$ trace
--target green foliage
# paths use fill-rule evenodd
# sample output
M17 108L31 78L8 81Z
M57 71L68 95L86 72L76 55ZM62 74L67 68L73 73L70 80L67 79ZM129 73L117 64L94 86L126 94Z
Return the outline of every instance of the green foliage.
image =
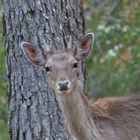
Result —
M87 32L91 31L95 32L95 39L93 52L88 61L87 67L91 70L88 71L88 79L87 83L94 83L91 85L87 84L88 91L90 91L90 95L98 96L115 95L122 95L126 94L139 93L140 89L140 77L139 79L140 73L140 38L139 33L140 35L140 2L137 0L132 2L131 0L119 1L107 0L103 1L99 0L91 0L88 6L86 6L85 13L86 23L88 28Z
M6 76L5 61L5 53L3 45L3 33L2 18L0 18L0 140L9 140L8 132L7 121L7 108L6 93ZM3 10L0 10L0 13L2 13L1 11ZM1 15L0 15L1 17L3 16Z

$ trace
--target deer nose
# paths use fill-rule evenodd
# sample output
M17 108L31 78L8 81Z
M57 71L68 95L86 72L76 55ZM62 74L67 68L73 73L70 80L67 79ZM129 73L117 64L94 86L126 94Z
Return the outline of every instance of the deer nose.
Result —
M60 90L68 90L70 86L70 81L68 80L63 80L65 81L61 81L57 82L57 88Z

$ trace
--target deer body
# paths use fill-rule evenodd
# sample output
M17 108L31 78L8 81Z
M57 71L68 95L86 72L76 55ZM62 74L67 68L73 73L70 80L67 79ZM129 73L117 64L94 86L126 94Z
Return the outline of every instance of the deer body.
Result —
M44 66L48 74L50 82L52 88L55 92L58 100L63 112L68 130L72 133L76 140L140 140L140 96L108 98L101 99L97 101L92 104L89 103L84 93L83 87L81 82L79 79L80 72L79 68L79 61L85 59L90 52L93 40L93 34L88 34L80 42L75 49L69 49L66 51L60 51L52 53L48 53L44 56L41 51L38 47L24 41L21 45L24 53L28 59L33 63L40 66Z
M133 96L127 97L116 97L100 99L100 100L92 104L92 105L88 103L88 101L85 96L83 92L79 93L73 93L65 96L57 94L58 98L58 99L65 117L67 126L71 132L71 133L75 135L77 140L139 140L140 138L140 97Z

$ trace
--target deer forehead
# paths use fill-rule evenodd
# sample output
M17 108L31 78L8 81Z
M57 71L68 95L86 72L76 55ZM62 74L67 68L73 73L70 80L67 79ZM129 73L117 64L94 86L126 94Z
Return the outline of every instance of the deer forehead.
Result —
M45 66L51 65L52 67L54 65L59 67L68 66L69 66L75 62L76 62L76 60L73 55L65 52L59 52L61 53L57 53L50 55Z

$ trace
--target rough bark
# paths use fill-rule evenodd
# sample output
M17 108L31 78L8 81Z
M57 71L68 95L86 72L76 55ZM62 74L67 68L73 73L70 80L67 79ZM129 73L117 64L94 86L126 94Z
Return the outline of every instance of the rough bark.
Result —
M4 0L4 29L5 43L6 55L8 82L8 89L7 93L8 97L9 119L9 128L10 136L11 140L69 140L73 139L71 134L67 130L63 116L60 108L57 101L54 93L50 90L47 77L45 70L30 64L25 57L20 47L20 43L23 41L27 41L39 45L44 52L47 49L44 45L43 38L50 48L54 50L66 48L67 46L70 34L74 41L74 45L83 35L83 27L84 25L82 15L82 4L81 0L15 0Z

